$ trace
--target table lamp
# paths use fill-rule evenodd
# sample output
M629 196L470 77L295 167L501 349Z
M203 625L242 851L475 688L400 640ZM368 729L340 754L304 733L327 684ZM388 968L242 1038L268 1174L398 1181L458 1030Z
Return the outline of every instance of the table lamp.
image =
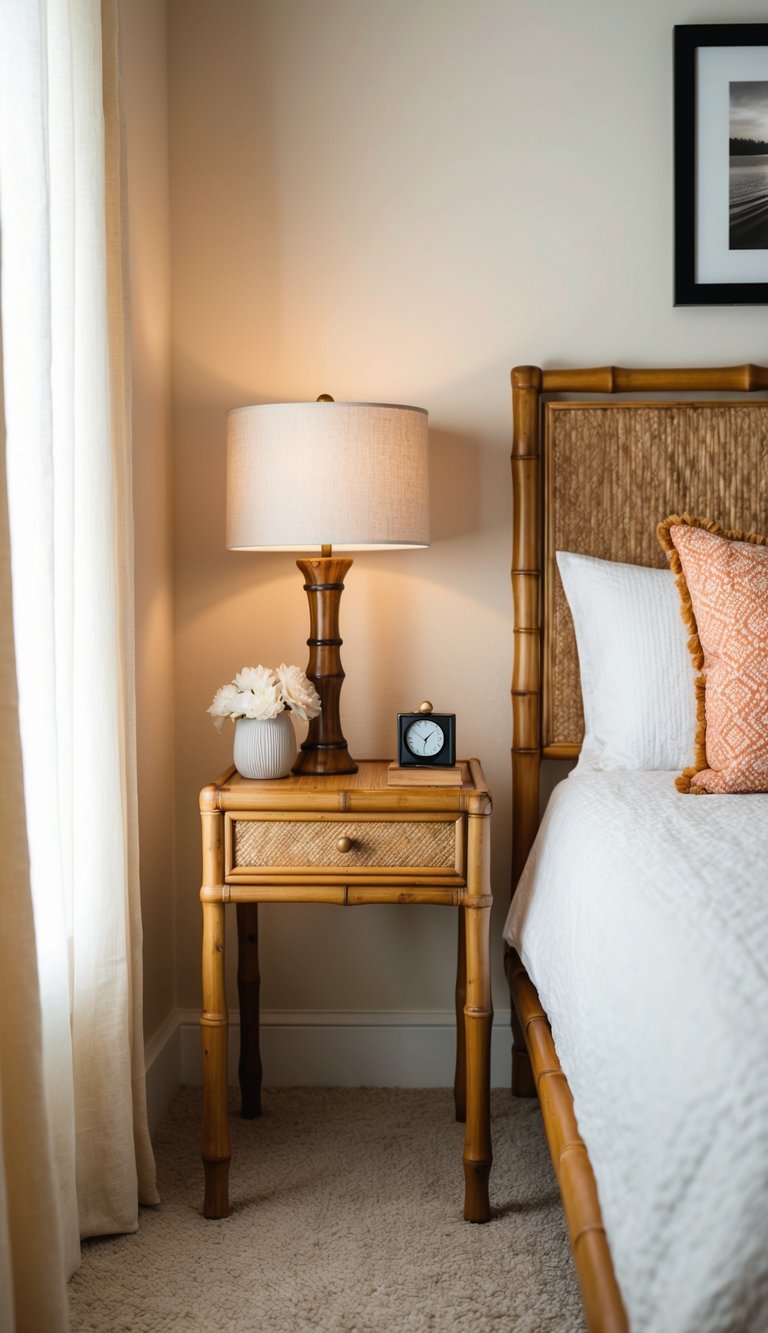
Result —
M357 771L341 729L339 706L344 675L340 659L339 608L344 579L353 561L333 552L386 548L401 549L428 546L428 437L426 410L402 405L336 402L325 394L315 402L265 404L231 409L227 415L227 547L236 550L317 552L295 562L304 577L310 612L309 662L306 672L320 695L321 713L311 722L293 770L295 774L329 776Z

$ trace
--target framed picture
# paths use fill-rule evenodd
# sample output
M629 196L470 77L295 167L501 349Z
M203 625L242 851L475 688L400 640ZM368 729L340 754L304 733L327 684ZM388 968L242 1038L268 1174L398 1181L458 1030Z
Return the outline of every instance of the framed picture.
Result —
M768 304L768 24L675 26L674 35L675 305Z

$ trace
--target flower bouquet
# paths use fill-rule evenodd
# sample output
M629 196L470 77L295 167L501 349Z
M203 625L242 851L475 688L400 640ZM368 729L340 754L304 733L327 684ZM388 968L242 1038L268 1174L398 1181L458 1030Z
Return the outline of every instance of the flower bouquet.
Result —
M208 710L218 730L222 729L226 716L235 721L239 718L266 720L274 718L285 709L289 709L304 721L317 717L321 710L321 702L313 684L299 667L282 663L275 670L261 665L241 669L231 682L218 689Z
M319 716L322 704L313 684L299 667L282 663L275 669L260 666L243 668L232 681L218 689L208 710L219 731L228 716L235 723L234 762L242 776L260 779L284 777L288 774L296 756L296 743L290 712L307 721Z

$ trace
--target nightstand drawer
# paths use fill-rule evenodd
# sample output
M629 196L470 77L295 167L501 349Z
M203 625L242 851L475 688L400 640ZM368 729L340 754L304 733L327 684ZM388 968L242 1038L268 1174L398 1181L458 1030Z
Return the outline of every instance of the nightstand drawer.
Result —
M380 816L343 818L316 816L277 818L273 815L248 819L228 816L231 826L226 835L226 873L241 880L250 870L257 874L270 870L281 872L305 867L331 874L336 871L359 873L373 869L409 871L416 875L437 873L463 875L463 822L461 818L430 818L422 819L390 817L385 823Z

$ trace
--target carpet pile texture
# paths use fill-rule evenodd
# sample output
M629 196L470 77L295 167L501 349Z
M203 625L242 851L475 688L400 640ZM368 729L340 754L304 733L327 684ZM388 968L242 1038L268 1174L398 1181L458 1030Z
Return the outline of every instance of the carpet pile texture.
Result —
M72 1333L256 1333L302 1333L311 1330L375 1333L511 1330L519 1333L582 1333L584 1324L560 1203L536 1102L513 1100L507 1091L493 1092L492 1222L479 1226L463 1222L462 1126L454 1121L451 1093L447 1090L294 1088L266 1091L262 1119L242 1121L233 1094L230 1121L233 1144L229 1219L208 1222L202 1218L202 1169L199 1156L201 1091L182 1089L160 1129L156 1143L161 1207L142 1210L138 1234L85 1242L82 1266L69 1285Z

